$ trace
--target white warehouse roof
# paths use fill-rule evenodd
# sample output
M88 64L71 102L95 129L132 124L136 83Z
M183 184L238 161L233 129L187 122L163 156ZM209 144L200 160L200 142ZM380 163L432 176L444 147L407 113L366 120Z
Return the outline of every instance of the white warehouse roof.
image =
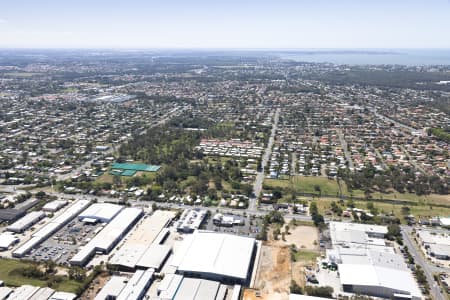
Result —
M17 237L13 234L11 233L5 232L0 234L0 249L7 249L11 246L19 241L19 238Z
M18 300L29 299L41 288L33 286L29 285L22 285L14 290L14 291L8 298L8 300Z
M53 296L48 300L72 300L76 298L76 294L67 292L57 292L53 294Z
M73 264L83 265L96 251L101 251L105 253L109 252L113 246L117 243L143 213L141 208L125 208L91 240L84 246L81 249L70 261Z
M236 278L242 280L246 280L247 278L255 246L255 239L246 237L242 237L234 235L202 231L196 231L194 234L186 236L179 250L175 254L170 264L178 269L179 273L190 273L209 274L217 276Z
M196 300L211 299L215 299L220 286L220 283L216 281L192 278L188 278L184 277L175 295L174 300Z
M105 300L113 298L115 299L125 287L128 280L126 277L118 276L112 276L110 279L103 287L100 291L95 298L95 300Z
M27 229L40 220L45 217L45 213L41 211L32 211L9 226L8 225L7 230L15 232L21 232Z
M110 222L123 208L124 207L119 205L108 203L94 203L81 213L80 214L78 218L81 220L86 219L84 218L90 219L94 219L101 222Z
M341 285L366 286L370 286L380 288L386 288L396 292L400 291L404 293L410 293L413 297L422 298L421 293L414 279L409 270L400 270L392 268L361 264L356 265L352 264L340 264L338 266L340 277ZM364 273L364 277L360 275Z
M58 210L67 204L67 201L65 200L55 200L50 202L49 202L45 204L42 208L43 211L47 211L54 212Z
M130 279L119 295L116 299L119 300L138 300L142 299L144 295L152 281L153 277L154 271L153 269L148 269L144 271L142 270L137 270Z
M143 266L156 262L155 258L147 257L155 255L159 257L162 256L167 255L171 248L150 246L155 242L162 231L175 216L175 212L171 211L156 210L152 215L144 217L137 225L134 231L127 237L125 242L109 261L110 264L123 266L129 268L135 268L139 261L144 264ZM167 235L169 232L164 231Z

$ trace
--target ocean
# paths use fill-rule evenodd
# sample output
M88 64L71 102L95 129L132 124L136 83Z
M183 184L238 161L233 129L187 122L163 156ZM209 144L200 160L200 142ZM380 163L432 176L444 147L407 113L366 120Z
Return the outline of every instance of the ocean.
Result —
M276 53L282 58L291 59L297 61L323 63L328 63L354 65L405 65L409 66L446 65L450 65L450 49L397 49L393 50L389 49L373 49L355 50L347 49L343 50L333 49L325 50L320 49L316 50L295 50Z

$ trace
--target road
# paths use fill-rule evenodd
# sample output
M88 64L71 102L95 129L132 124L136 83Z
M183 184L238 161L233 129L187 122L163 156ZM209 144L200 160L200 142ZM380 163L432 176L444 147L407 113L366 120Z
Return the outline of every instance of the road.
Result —
M350 170L353 170L354 168L353 162L350 154L348 151L348 147L341 129L336 129L336 134L337 132L345 157L348 162Z
M423 270L426 276L428 282L430 286L430 293L435 300L447 300L446 296L442 293L441 289L435 282L433 277L433 273L439 272L439 268L431 264L423 257L422 253L414 241L412 240L411 235L412 230L411 227L405 226L401 226L403 239L405 245L407 246L410 253L414 259L415 263L420 266Z
M297 153L295 152L293 152L291 156L291 168L290 172L291 176L297 175Z
M179 209L183 209L202 208L207 209L209 208L196 205L189 205L177 203L159 202L152 201L130 200L130 205L138 207L150 207L154 204L160 207L166 208ZM84 195L80 194L65 194L57 192L46 192L47 194L58 197L59 199L72 200L78 200L85 199L93 201L95 200L98 202L119 202L119 198L113 198L105 196ZM241 215L245 213L248 215L261 216L261 217L266 215L270 209L265 210L261 208L249 209L251 208L243 209L236 209L225 207L215 207L210 209L217 212L228 214L232 214ZM283 216L286 218L290 218L295 219L301 221L311 221L311 217L306 215L296 214L292 214L288 213Z
M275 114L270 137L266 148L262 158L262 167L260 171L258 171L255 180L253 187L253 191L254 195L250 200L249 206L249 210L255 211L257 206L257 202L262 190L262 187L265 175L265 171L264 169L268 162L270 158L275 138L276 131L277 131L280 112L280 108L277 108Z
M386 164L385 163L384 159L378 149L377 149L372 145L371 145L374 150L375 153L378 158L379 158L382 165L385 170L388 168Z
M409 161L414 167L422 172L422 173L427 174L429 173L419 165L418 165L416 160L412 157L411 157L409 153L404 147L405 146L400 145L399 147L407 157Z
M401 123L395 120L388 117L377 112L377 109L372 107L368 107L368 108L371 112L375 114L375 116L388 122L392 123L397 127L401 127L404 129L408 130L410 133L414 131L416 131L418 130L414 128Z

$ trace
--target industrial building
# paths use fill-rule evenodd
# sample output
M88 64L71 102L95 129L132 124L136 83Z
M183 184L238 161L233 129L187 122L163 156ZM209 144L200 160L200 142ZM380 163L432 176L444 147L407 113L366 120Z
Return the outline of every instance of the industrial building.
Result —
M369 224L349 223L339 222L330 222L329 227L330 231L330 235L333 245L337 246L337 245L357 247L361 246L365 247L370 244L376 246L376 245L383 246L385 245L384 238L388 231L386 226L382 226Z
M226 293L226 287L221 285L219 282L215 281L207 280L203 279L189 278L184 277L179 286L175 295L174 300L200 300L204 299L219 300L224 300Z
M69 203L65 200L55 200L45 204L42 208L42 211L48 212L52 213L57 211L68 204Z
M384 298L398 298L421 299L422 296L418 286L412 274L401 255L395 253L395 248L387 246L383 238L388 227L362 224L348 223L330 222L330 232L333 248L327 250L327 261L338 266L339 278L343 291L346 292Z
M236 226L240 226L244 225L244 221L243 218L231 215L226 215L219 213L218 213L214 215L213 219L213 223L217 226L229 227Z
M7 222L13 222L25 215L25 211L20 209L11 208L7 208L5 209L0 209L0 223Z
M176 226L178 232L189 233L191 233L200 228L200 226L204 220L207 214L207 210L197 209L191 209L189 210L184 210L180 217Z
M240 284L247 285L249 280L254 258L256 254L256 241L252 238L220 233L204 231L196 231L191 235L187 235L170 262L170 266L176 269L177 274L219 281L223 283L232 284Z
M95 254L96 252L109 253L112 249L124 236L136 223L143 214L142 209L136 208L125 208L113 219L91 240L78 251L78 253L69 261L73 265L84 266Z
M28 299L32 297L32 296L41 288L29 285L23 285L17 288L9 295L8 300L19 300Z
M152 268L159 270L164 261L165 261L171 252L171 246L161 245L169 233L169 231L166 227L175 216L175 212L171 211L156 210L152 215L144 217L137 225L134 231L127 238L123 245L120 248L112 257L109 262L110 264L115 265L128 270L133 270L136 268Z
M76 294L67 292L56 292L47 300L74 300L76 298Z
M127 284L128 278L121 276L112 276L108 282L104 285L100 291L96 296L94 300L109 300L116 299Z
M64 226L73 219L90 204L90 200L80 200L76 201L62 213L52 218L50 222L45 225L37 231L33 233L31 239L22 245L12 253L14 257L22 257L29 253L30 250L37 246L56 232Z
M416 230L416 234L420 241L422 246L423 246L428 254L433 257L437 259L450 260L450 234L447 232L435 230L429 230L424 229L420 230Z
M219 283L221 282L195 278L187 278L177 274L167 274L160 283L157 289L157 297L153 298L155 300L200 300L204 299L219 300L224 300L228 291L226 286ZM240 293L240 287L238 291Z
M129 280L116 299L119 300L141 300L144 296L151 284L153 280L154 270L152 269L148 269L146 270L137 270Z
M13 291L14 290L8 287L2 287L4 286L0 287L0 300L3 300L7 298Z
M18 237L11 233L7 232L4 232L0 234L0 251L5 251L7 250L14 245L18 243L19 243L20 239Z
M81 213L79 214L78 219L81 221L91 223L101 222L102 223L109 223L124 207L116 204L106 203L94 203Z
M56 291L48 287L42 287L44 288L40 288L36 293L34 293L32 297L27 300L45 300L50 298L55 292Z
M6 229L13 232L17 233L21 233L35 224L45 217L45 213L41 211L32 211L12 224L7 227Z

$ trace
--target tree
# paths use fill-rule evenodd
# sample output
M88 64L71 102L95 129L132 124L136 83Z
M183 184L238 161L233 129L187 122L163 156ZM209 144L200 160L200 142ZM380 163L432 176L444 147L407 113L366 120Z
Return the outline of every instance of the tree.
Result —
M120 176L118 175L114 175L113 178L113 184L116 186L118 186L122 184L122 181Z
M79 267L71 267L69 270L68 275L69 273L69 278L77 281L82 282L86 279L86 271L83 269Z
M47 260L47 262L46 260L44 264L45 270L45 271L47 274L51 274L55 272L56 268L56 263L52 260Z
M312 286L306 286L305 289L305 293L306 291L307 295L312 296L328 298L332 298L332 295L334 291L332 287L328 286L320 286L316 287Z
M389 240L393 240L397 238L397 237L401 237L401 229L399 225L397 224L392 224L388 225L388 232L386 236Z
M291 280L290 291L291 294L303 294L303 291L300 285L299 286L295 280Z
M44 199L47 195L44 191L40 191L38 192L37 192L35 196L36 196L36 198L40 200Z

